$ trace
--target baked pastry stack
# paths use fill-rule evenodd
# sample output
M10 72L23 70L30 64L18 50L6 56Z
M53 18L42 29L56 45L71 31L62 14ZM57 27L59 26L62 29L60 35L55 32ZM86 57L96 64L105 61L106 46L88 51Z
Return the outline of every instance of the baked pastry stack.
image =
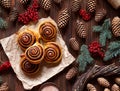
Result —
M24 30L19 32L18 35L18 39L17 39L19 47L23 50L24 54L25 55L21 56L21 61L20 66L22 70L25 74L30 75L34 74L39 73L40 66L38 66L42 63L40 62L44 62L50 64L55 64L60 62L62 58L62 51L60 45L55 42L56 41L57 33L58 29L54 21L53 20L48 18L48 19L43 20L45 21L40 22L38 26L38 30L36 31L31 30L27 29Z

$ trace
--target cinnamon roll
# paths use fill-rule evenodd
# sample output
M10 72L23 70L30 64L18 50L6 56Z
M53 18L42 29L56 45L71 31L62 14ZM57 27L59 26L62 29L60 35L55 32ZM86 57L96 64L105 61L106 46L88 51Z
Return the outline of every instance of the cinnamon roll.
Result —
M31 63L36 64L38 64L43 60L44 56L44 49L42 45L40 43L36 42L35 44L26 49L25 54L26 59L28 59Z
M24 51L29 47L35 43L36 39L35 34L30 30L27 30L19 32L18 37L18 43L21 49Z
M46 42L45 49L45 54L44 61L46 61L48 63L57 63L61 61L62 57L62 52L60 47L57 43L53 42L48 42L47 44Z
M22 59L21 57L21 61L20 66L23 72L28 75L33 75L38 73L40 69L40 65L38 64L33 64L28 61L24 56Z
M44 22L40 25L39 30L39 32L41 36L41 38L44 39L42 40L46 42L55 41L57 33L57 30L55 26L50 22Z

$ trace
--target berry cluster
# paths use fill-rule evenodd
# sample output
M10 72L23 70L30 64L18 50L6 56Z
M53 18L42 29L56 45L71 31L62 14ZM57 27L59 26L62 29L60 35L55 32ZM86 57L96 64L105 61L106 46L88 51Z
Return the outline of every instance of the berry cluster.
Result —
M0 65L0 72L7 70L11 68L11 65L9 61L5 61L7 62L2 63L2 65Z
M18 19L18 21L24 24L27 24L31 21L37 21L39 17L38 10L39 7L38 2L37 0L34 0L32 6L27 8L27 9L28 10L23 13L19 14Z
M80 9L79 13L83 20L88 21L91 19L91 14L86 11L87 10L81 9Z
M100 56L99 57L103 58L104 57L104 53L102 48L99 42L95 41L93 41L89 46L89 50L92 56L96 58L96 57Z

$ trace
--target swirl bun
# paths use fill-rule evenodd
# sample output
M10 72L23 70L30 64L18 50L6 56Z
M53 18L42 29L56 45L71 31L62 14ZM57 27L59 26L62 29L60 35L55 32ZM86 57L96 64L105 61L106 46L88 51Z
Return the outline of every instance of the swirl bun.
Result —
M21 49L24 51L29 47L35 43L36 39L35 35L34 34L31 30L24 30L26 31L21 31L18 35L18 43Z
M36 42L35 44L31 46L27 49L26 48L25 55L26 59L28 59L31 63L36 64L38 64L43 60L44 56L44 49L42 45L40 43Z
M57 63L61 61L62 57L62 52L60 46L54 42L48 42L47 44L46 42L45 49L45 55L44 60L48 63Z
M30 75L37 74L40 69L40 65L38 64L33 64L28 61L24 56L21 60L20 66L22 70L25 74Z
M45 22L41 24L39 28L39 32L41 36L41 38L44 39L42 40L46 42L55 41L57 33L57 30L55 26L50 22Z

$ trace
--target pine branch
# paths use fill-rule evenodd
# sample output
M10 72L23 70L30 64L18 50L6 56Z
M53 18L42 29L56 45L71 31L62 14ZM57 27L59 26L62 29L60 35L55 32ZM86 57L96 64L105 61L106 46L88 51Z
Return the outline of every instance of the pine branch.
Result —
M115 41L117 42L111 42L109 46L108 45L108 49L105 54L104 61L107 61L111 59L120 55L120 41Z
M0 29L6 29L8 25L6 21L1 18L0 19Z
M94 26L93 28L93 32L100 32L100 36L99 40L101 45L104 46L105 46L106 42L107 39L111 39L112 38L112 34L110 30L109 29L111 24L110 23L110 19L106 19L102 25L103 26Z
M89 52L88 47L87 45L82 45L80 51L80 55L78 56L77 61L79 64L79 71L83 72L84 70L85 72L85 69L87 65L87 64L91 64L92 63L94 59L91 57Z

